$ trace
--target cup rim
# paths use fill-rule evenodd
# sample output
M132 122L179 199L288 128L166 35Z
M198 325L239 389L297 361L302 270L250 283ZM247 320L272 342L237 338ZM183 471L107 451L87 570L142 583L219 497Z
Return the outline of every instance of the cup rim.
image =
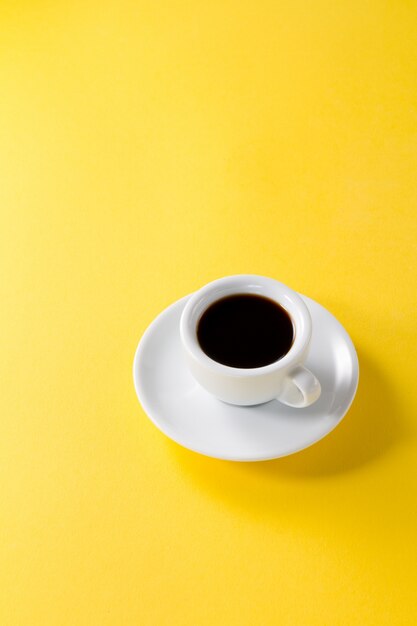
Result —
M210 282L191 295L183 310L180 322L180 336L184 348L193 359L211 370L223 375L235 377L251 377L260 376L284 369L300 360L310 340L312 327L310 314L306 305L298 293L277 280L256 274L238 274L224 277ZM224 297L240 293L246 293L264 296L273 300L282 306L290 316L294 326L294 339L291 348L284 356L270 364L261 367L251 368L238 368L222 364L208 356L200 347L197 337L197 328L198 322L205 310L214 302Z

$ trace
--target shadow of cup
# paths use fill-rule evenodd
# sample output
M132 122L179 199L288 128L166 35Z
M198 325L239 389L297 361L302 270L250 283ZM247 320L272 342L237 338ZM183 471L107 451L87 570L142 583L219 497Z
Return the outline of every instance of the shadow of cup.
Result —
M344 419L327 437L310 447L294 455L273 461L269 463L258 464L258 471L263 464L265 471L273 471L308 477L339 474L353 470L376 460L383 455L402 438L405 434L393 392L387 381L368 357L359 352L360 377L357 393L352 405Z
M248 463L236 463L208 458L189 451L171 442L169 444L178 461L191 480L198 483L199 488L205 489L213 495L237 501L242 505L261 503L263 507L271 495L271 490L279 489L279 484L290 481L305 481L318 480L322 477L346 474L376 461L384 455L404 437L405 433L393 392L389 385L373 362L364 355L359 353L360 377L357 394L351 407L344 419L328 436L310 447L293 455L271 461Z

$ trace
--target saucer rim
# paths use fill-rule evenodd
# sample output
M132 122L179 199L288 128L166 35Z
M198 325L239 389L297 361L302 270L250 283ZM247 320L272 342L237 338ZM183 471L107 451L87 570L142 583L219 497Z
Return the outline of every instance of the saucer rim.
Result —
M148 418L161 433L182 447L191 451L202 455L208 458L214 458L219 460L235 462L257 462L270 461L292 455L307 449L325 438L337 427L347 414L356 396L359 382L360 371L358 356L352 340L346 330L336 317L325 307L313 299L298 292L312 315L309 305L310 301L317 305L334 318L344 339L350 355L352 364L352 376L350 385L354 384L348 404L343 406L339 416L337 410L334 414L336 420L332 427L319 437L308 443L292 449L285 453L271 456L226 456L204 451L193 445L185 445L165 423L163 418L158 421L158 411L151 407L146 399L146 393L139 378L140 355L145 349L153 332L155 326L171 313L171 309L188 301L192 294L188 294L173 302L157 315L147 327L138 343L133 360L133 380L137 398Z

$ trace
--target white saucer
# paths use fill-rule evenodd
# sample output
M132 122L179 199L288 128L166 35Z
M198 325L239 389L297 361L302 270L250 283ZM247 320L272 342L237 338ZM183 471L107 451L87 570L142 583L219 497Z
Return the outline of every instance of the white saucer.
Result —
M312 315L313 329L310 353L306 365L314 372L321 382L322 394L317 402L306 408L291 408L274 400L266 404L248 407L240 407L226 404L214 398L196 383L185 366L180 342L179 327L180 317L189 295L170 306L151 323L140 341L135 355L133 371L135 388L140 402L150 419L166 435L184 447L208 456L235 461L257 461L271 459L291 454L309 446L321 439L336 427L349 409L357 389L359 370L357 355L350 337L338 321L323 307L308 297L302 296Z

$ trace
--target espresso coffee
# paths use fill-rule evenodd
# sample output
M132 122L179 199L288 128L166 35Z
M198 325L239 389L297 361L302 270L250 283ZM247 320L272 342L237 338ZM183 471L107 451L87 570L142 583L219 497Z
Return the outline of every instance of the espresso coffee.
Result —
M294 329L292 321L285 309L271 299L262 296L247 294L237 294L222 298L213 303L203 314L197 326L197 336L199 344L207 356L222 364L237 368L256 368L268 365L282 358L291 348L294 337Z

